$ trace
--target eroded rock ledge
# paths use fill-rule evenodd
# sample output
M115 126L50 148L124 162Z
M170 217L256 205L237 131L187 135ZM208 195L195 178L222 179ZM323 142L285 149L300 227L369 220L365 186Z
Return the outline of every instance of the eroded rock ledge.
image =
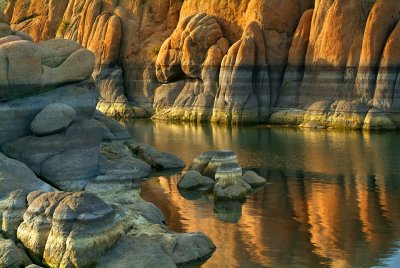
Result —
M100 90L102 100L98 107L112 115L152 116L158 119L205 121L228 123L256 123L291 124L309 127L329 127L379 129L392 129L400 127L399 110L399 18L400 4L397 0L327 1L323 0L281 1L253 0L239 1L203 1L201 6L196 0L146 2L87 0L82 2L77 0L52 1L47 4L42 1L11 0L6 12L6 19L10 21L13 29L33 34L36 42L57 36L75 40L96 53L96 71L93 75Z

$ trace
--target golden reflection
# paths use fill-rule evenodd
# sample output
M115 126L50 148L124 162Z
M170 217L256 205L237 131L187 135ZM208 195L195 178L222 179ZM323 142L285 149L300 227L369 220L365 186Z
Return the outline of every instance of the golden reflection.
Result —
M187 124L170 124L161 122L149 125L145 132L135 137L144 140L161 150L171 152L181 156L187 164L199 153L211 149L229 148L236 152L243 167L256 169L269 180L269 184L263 189L248 198L242 209L242 216L236 224L219 221L213 211L214 207L212 197L204 196L196 200L186 200L177 189L178 176L162 177L144 183L142 187L143 197L159 206L168 219L169 227L176 231L187 232L201 231L208 235L218 247L212 258L202 267L322 267L369 267L379 265L380 260L396 249L395 243L400 240L400 155L399 134L387 134L355 132L325 131L251 127L236 128Z

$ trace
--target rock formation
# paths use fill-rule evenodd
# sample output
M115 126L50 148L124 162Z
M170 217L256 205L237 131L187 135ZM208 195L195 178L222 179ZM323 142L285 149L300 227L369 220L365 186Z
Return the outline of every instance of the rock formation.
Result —
M6 35L0 38L0 161L0 267L24 267L33 263L51 267L87 267L99 264L110 267L116 263L113 254L121 255L120 264L125 260L141 263L167 263L172 267L208 258L216 248L211 240L202 233L179 234L169 231L165 225L165 218L156 207L140 198L138 187L142 179L147 178L153 168L161 170L183 168L185 164L175 156L159 151L148 145L135 143L127 130L118 122L96 111L98 96L94 80L90 77L95 67L95 55L74 41L59 39L35 43L28 37L18 32L13 32L7 24L0 22L0 33ZM156 248L160 254L149 258L144 251L131 252L126 246L138 243ZM52 14L43 24L47 31L52 32ZM17 2L10 1L9 7ZM52 4L68 3L63 1Z
M195 193L200 193L205 192L212 188L214 192L214 199L217 201L221 201L244 200L248 192L251 192L257 188L266 185L266 180L252 171L247 171L243 176L242 168L239 166L237 157L234 152L225 150L226 151L207 151L197 156L193 161L189 169L180 179L177 186L183 196L191 197Z
M35 41L51 39L55 37L63 37L78 42L96 54L96 67L93 75L101 95L99 107L102 111L115 116L147 115L143 108L150 109L152 103L153 91L157 86L154 68L154 58L157 54L158 49L175 28L178 22L182 0L174 1L165 0L159 1L118 1L91 0L85 1L79 0L43 1L10 1L5 11L6 17L14 29L18 29L31 35ZM129 106L129 102L141 109L133 109Z
M47 4L42 1L14 0L10 2L6 10L5 19L10 21L13 29L31 33L36 41L45 40L57 36L78 41L84 46L96 53L96 69L93 75L100 90L101 100L98 107L104 111L115 116L152 116L157 119L209 121L228 123L255 123L264 122L300 125L306 127L376 128L399 127L398 108L398 68L399 2L395 0L329 1L325 0L279 1L275 0L217 1L206 0L200 5L196 0L178 1L149 1L145 3L125 1L112 2L101 0L71 1L53 1ZM371 121L366 115L371 113L375 119Z

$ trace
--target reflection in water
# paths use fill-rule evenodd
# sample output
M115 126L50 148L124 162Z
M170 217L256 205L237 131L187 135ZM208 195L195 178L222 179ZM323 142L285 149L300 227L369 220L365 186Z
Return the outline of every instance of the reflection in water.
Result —
M237 153L241 166L245 169L252 169L269 179L269 185L249 197L241 209L241 218L235 223L233 219L238 215L224 214L224 207L214 209L212 196L202 195L187 200L177 191L178 176L153 178L142 185L142 195L145 199L155 203L164 213L171 229L182 232L201 231L211 237L218 249L204 267L359 267L383 266L400 267L400 146L398 133L377 133L305 130L280 128L250 127L235 128L204 125L178 124L144 121L137 121L128 125L135 139L151 144L160 150L171 152L179 156L188 164L195 156L204 151L214 149L231 149ZM233 222L221 221L221 214L223 218Z

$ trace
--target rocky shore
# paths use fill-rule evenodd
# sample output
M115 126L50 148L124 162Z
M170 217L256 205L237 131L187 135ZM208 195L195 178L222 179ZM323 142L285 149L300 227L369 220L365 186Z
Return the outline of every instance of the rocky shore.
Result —
M258 0L232 1L202 1L202 6L195 0L167 0L142 2L134 1L74 0L48 1L11 0L7 6L5 20L11 23L12 29L29 33L36 42L61 37L76 41L96 54L95 70L93 77L100 92L99 109L106 114L116 117L151 117L162 120L208 121L233 124L250 123L264 123L317 128L380 129L392 130L400 127L399 110L399 37L400 31L399 20L400 2L395 0L330 1L326 0L276 1Z
M173 155L158 151L151 146L133 141L124 126L96 110L99 95L95 82L91 76L95 67L95 55L74 41L60 39L34 43L28 35L12 30L0 14L0 222L0 267L25 267L32 264L48 267L174 267L208 258L216 248L211 240L202 233L174 233L165 226L165 218L157 207L141 199L139 187L141 181L149 177L151 170L183 169L184 163Z

